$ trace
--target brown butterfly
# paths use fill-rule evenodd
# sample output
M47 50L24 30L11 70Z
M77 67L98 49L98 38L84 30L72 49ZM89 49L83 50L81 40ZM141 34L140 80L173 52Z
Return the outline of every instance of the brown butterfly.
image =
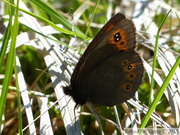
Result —
M132 98L140 85L142 80L144 70L143 66L142 61L139 55L135 50L136 44L136 32L135 27L132 21L126 18L124 14L118 13L110 19L95 37L90 44L80 59L73 73L71 78L70 85L64 88L64 93L71 96L76 103L76 107L78 104L83 105L88 101L94 104L104 105L107 106L112 106L124 102L129 99Z

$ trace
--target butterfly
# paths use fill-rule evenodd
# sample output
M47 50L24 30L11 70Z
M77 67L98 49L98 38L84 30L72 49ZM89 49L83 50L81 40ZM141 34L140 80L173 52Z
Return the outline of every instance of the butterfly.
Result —
M88 101L94 104L109 106L113 106L119 104L128 100L133 97L138 88L141 84L144 70L142 61L139 55L135 50L136 44L136 32L135 27L132 21L126 18L124 14L118 13L110 19L99 32L92 41L87 48L77 64L73 73L70 81L70 85L63 88L64 93L72 97L76 104L76 106L85 104Z

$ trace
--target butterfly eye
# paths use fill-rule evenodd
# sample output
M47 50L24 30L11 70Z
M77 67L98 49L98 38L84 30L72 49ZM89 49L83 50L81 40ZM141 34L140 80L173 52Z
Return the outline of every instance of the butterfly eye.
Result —
M135 79L136 75L134 73L130 73L128 76L128 79L131 80Z
M125 42L121 42L120 45L124 45Z
M129 90L131 88L130 85L126 85L126 89Z
M125 83L123 87L124 87L124 90L129 91L132 89L132 84L130 83Z
M115 34L114 37L114 42L117 42L121 40L121 37L119 32Z
M132 79L136 76L134 74L130 74L130 78Z
M120 33L118 31L114 36L114 38L120 37Z
M136 77L135 73L127 73L129 74L125 75L128 81L129 80L134 80Z
M117 42L121 40L121 37L118 37L113 40L116 42Z
M122 61L122 65L127 65L129 61L126 59Z
M132 65L128 65L127 69L130 70L132 69Z
M135 64L129 64L128 62L126 65L123 65L123 70L131 74L133 73L131 71L132 71L137 68ZM130 72L131 72L131 73ZM128 76L129 76L129 75Z

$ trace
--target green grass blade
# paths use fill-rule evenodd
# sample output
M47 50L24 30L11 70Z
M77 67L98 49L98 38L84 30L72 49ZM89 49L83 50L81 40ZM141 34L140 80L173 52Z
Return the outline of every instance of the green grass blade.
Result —
M70 35L79 37L84 39L88 39L87 38L83 33L83 35L79 33L73 32L66 29L61 28L57 26L57 25L46 19L31 12L29 12L23 9L19 8L19 10L23 12L36 18L42 21L48 25L49 25L56 30L62 32L62 33ZM15 5L7 1L3 0L4 2L14 7L17 7Z
M6 51L7 46L8 48L8 43L10 38L11 28L12 24L10 22L12 21L9 21L9 23L5 33L3 37L2 46L0 49L0 65L1 65L4 59L4 58ZM0 68L4 67L2 66L0 66ZM1 70L3 69L0 69Z
M140 128L144 128L146 125L151 115L158 103L162 96L164 92L164 91L168 85L177 68L180 64L180 58L179 56L176 62L172 68L168 75L164 81L164 82L160 89L156 95L154 100L150 106L150 107L147 113L144 118L140 127Z
M142 123L140 127L140 128L144 128L149 120L151 115L155 109L156 106L163 94L165 89L166 88L176 69L179 61L177 61L170 72L169 71L169 75L168 75L160 89L156 95L154 100L150 106L150 107L147 113L143 119ZM165 17L162 22L159 28L157 33L155 46L154 53L153 65L152 70L151 86L151 90L153 89L154 83L154 73L156 62L156 57L158 46L158 40L160 32L161 29L166 19L171 11L172 10L170 10Z
M73 29L72 28L72 27L69 21L66 20L68 19L66 19L60 14L55 10L49 6L49 5L44 2L40 0L30 0L30 1L40 8L45 12L50 15L50 16L54 18L58 21L69 30ZM84 35L79 29L75 28L75 32L80 34Z
M85 34L87 36L88 31L89 33L90 25L94 17L96 11L99 4L100 0L98 0L96 3L94 10L91 17L86 31Z
M13 23L11 36L12 40L10 46L10 51L8 55L6 68L5 73L5 77L3 81L2 94L1 92L0 103L0 125L2 125L2 117L4 113L6 102L9 85L12 77L13 65L15 57L15 51L16 41L16 37L18 33L18 9L19 8L15 8L15 10L14 15L15 13L14 23ZM18 7L18 0L17 2L17 7ZM14 10L12 6L11 9L12 7L12 11ZM9 14L12 16L13 16L13 14Z

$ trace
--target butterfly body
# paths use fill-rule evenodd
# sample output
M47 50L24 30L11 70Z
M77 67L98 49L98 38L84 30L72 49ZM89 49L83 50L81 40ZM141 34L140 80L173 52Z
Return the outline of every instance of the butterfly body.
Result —
M90 44L80 59L75 69L71 78L71 82L70 86L64 88L64 93L71 96L77 104L83 105L88 101L94 104L98 104L102 105L111 106L124 102L134 96L134 94L138 88L141 83L144 67L143 69L142 61L138 54L135 50L136 38L135 27L131 20L125 18L124 14L118 13L108 21L105 25L96 36Z

